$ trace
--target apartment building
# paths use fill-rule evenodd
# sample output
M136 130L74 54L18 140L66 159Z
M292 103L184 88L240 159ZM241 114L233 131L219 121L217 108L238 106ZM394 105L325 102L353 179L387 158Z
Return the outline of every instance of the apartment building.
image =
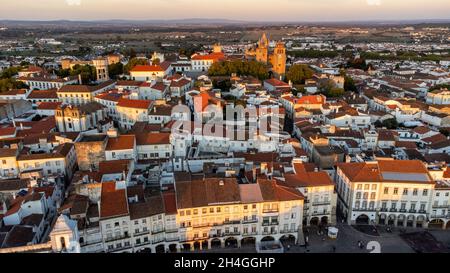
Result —
M335 180L338 194L338 206L346 218L349 224L375 224L412 227L428 227L428 214L431 208L435 183L424 164L417 160L380 160L374 163L365 162L359 163L338 163Z

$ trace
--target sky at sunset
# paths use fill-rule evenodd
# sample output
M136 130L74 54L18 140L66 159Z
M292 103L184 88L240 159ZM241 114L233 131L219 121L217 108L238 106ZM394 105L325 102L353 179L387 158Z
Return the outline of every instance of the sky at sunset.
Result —
M0 0L1 7L0 12L0 19L53 20L60 19L77 20L130 19L142 20L148 19L216 18L246 20L251 21L333 21L356 20L394 20L417 19L450 19L450 0L125 0L18 0L14 1L6 0Z

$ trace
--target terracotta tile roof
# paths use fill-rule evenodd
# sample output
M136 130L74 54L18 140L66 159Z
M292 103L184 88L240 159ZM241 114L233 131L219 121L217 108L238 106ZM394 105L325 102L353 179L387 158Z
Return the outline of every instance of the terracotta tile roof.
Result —
M102 175L104 174L121 173L129 170L129 166L132 160L128 160L121 160L103 161L99 163L99 174Z
M424 126L419 126L415 128L414 127L413 132L420 134L424 134L427 133L431 131L428 127Z
M102 185L101 197L100 206L100 218L103 219L108 218L125 216L129 214L128 202L126 194L126 189L116 189L116 182L103 182Z
M446 138L443 134L439 133L440 134L433 135L433 136L422 139L422 141L426 143L433 144L445 141L447 140L447 136Z
M208 60L219 61L225 59L225 55L222 53L210 53L212 54L203 55L197 54L192 56L191 59L192 60Z
M240 203L239 186L235 178L207 178L203 180L196 180L185 182L176 182L176 192L177 208L179 209L208 206L209 205Z
M140 81L136 81L124 80L120 80L119 82L118 80L116 86L133 86L137 87L141 85L144 82Z
M8 96L21 95L26 94L27 90L25 89L14 89L0 93L0 96Z
M92 85L65 85L60 88L57 92L80 93L89 93L97 91L111 85L115 84L115 82L111 80L110 80L99 84L91 86Z
M184 78L183 78L179 80L178 81L174 80L173 79L170 85L171 89L173 86L174 88L177 87L181 87L187 85L188 85L192 82Z
M158 90L162 92L166 90L168 86L161 82L158 82L151 86L152 89Z
M153 145L170 144L170 133L137 133L136 136L136 144L140 146L143 145Z
M125 150L132 149L135 147L135 136L133 135L122 135L115 138L109 138L108 141L105 151L121 150Z
M149 109L152 103L152 101L150 100L134 100L123 98L119 98L117 106L120 107L132 108L145 109Z
M176 195L174 191L165 191L167 192L163 192L164 206L165 212L168 216L169 215L177 214L177 212Z
M41 193L41 192L45 193L45 197L48 198L52 196L55 189L55 187L53 186L45 186L41 187L37 187L33 188L33 191L36 192Z
M56 108L62 104L62 102L40 102L37 108L39 110L56 110Z
M304 196L297 190L292 188L283 186L278 184L274 181L267 180L259 178L257 182L260 188L262 196L265 201L286 201L303 200Z
M20 72L42 72L44 71L43 68L35 66L30 66L32 65L28 66L27 68L21 70Z
M401 174L420 174L424 175L421 179L415 182L424 183L430 183L432 180L425 165L419 160L380 160L376 163L338 163L337 166L347 176L351 182L380 182L384 181L403 182L407 182L411 184L412 180L407 181L402 180ZM398 174L395 179L390 177L386 178L383 175L385 174Z
M24 189L28 188L30 184L30 180L28 179L20 179L16 178L14 179L8 179L0 180L0 192L11 191L19 191L20 189Z
M97 99L110 101L114 102L118 102L123 96L123 94L122 93L114 92L105 92L96 96Z
M20 225L15 225L8 233L3 243L3 247L7 248L8 247L14 247L25 246L32 241L35 236L35 232L33 232L33 227L22 226Z
M415 142L407 141L396 141L395 146L401 148L415 149L417 148L417 144Z
M3 127L5 128L0 128L0 136L8 136L15 135L16 131L16 127Z
M285 181L285 185L296 188L299 187L304 187L325 186L330 186L334 185L330 177L327 172L323 171L314 172L314 165L308 164L295 163L294 166L295 174L284 174Z
M162 72L166 71L159 65L136 65L132 70L131 68L130 72Z
M57 89L49 89L47 90L34 90L28 95L27 99L58 99L57 93Z
M151 196L147 198L148 199L144 202L134 203L129 204L130 215L130 219L132 220L139 219L147 217L151 217L151 216L164 213L164 202L161 193L157 193L157 194Z
M265 80L265 82L275 87L288 87L290 88L289 84L287 83L274 78L269 79Z
M440 149L448 147L450 147L450 140L446 139L446 140L434 143L431 143L431 144L427 146L432 149Z

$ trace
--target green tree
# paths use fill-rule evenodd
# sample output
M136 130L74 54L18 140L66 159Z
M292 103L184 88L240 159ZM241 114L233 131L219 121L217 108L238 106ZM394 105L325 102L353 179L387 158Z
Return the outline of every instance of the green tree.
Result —
M360 69L363 70L367 70L368 68L366 61L364 58L357 58L352 60L351 60L347 63L347 67L350 68Z
M255 61L249 61L235 60L233 61L224 61L215 63L209 68L208 73L209 76L231 76L232 74L236 74L239 76L252 76L257 78L261 80L267 79L269 76L268 70L265 64Z
M81 75L81 79L83 84L88 84L91 82L96 80L96 70L94 66L88 65L75 65L70 72L70 76L74 76Z
M123 70L125 73L129 73L129 71L133 69L136 65L146 65L148 64L148 60L139 58L131 58L128 63L124 66Z
M342 96L345 92L346 91L342 88L341 88L334 87L330 89L326 94L327 97L338 97Z
M394 118L390 119L387 119L382 122L382 126L387 128L388 129L396 129L400 126L399 125L396 119Z
M16 75L17 75L21 68L19 67L11 67L2 71L0 78L3 79L10 78Z
M353 79L351 77L347 76L345 76L344 87L345 90L348 91L352 91L356 92L357 90L357 88L355 84Z
M450 132L449 129L443 128L439 130L440 133L447 137L450 136Z
M109 76L110 78L114 78L114 79L119 75L123 74L124 69L124 65L120 62L114 64L112 64L108 66Z
M70 76L70 74L71 70L69 69L59 69L61 70L56 70L55 73L58 77L60 77L64 78Z
M155 58L152 62L153 65L159 65L161 63L159 58Z
M430 91L438 90L442 89L446 89L450 90L450 84L439 84L441 85L436 85L430 88Z
M4 92L13 89L20 89L29 88L27 85L20 81L18 81L13 78L3 78L5 79L0 79L0 92Z
M296 64L292 66L291 66L289 70L286 74L286 79L292 81L293 84L304 84L305 80L310 78L313 76L314 72L307 65L303 64Z

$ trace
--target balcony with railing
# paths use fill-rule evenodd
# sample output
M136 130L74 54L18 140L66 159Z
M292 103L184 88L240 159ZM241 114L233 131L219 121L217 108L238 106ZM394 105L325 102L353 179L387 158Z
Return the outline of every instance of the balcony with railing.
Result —
M136 232L135 231L134 236L140 236L149 234L151 232L148 230L143 231L145 230L143 230L141 231Z
M160 243L165 241L165 238L157 238L152 240L152 244L155 244Z
M134 246L136 247L140 247L141 246L150 244L150 241L142 241L139 243L135 243Z
M112 249L108 249L108 252L114 252L128 250L128 249L132 249L132 246L130 245L124 245L119 247L115 247Z
M245 236L253 236L258 235L258 232L243 232L242 235Z
M295 229L283 229L279 231L281 232L279 233L294 233L298 231Z
M326 211L321 211L323 212L313 212L312 215L315 216L329 215L330 213Z
M223 225L236 225L241 224L241 221L239 220L235 220L231 221L225 221L224 220Z
M331 201L316 201L318 202L313 202L312 205L314 206L329 205L331 204Z
M271 235L279 233L276 231L278 230L272 230L274 231L270 231L264 232L263 230L262 235Z
M118 240L129 239L130 237L130 235L126 234L128 235L122 235L118 236L108 237L105 239L105 242L109 242Z
M166 228L165 231L167 233L177 233L178 232L178 228Z
M450 219L450 214L442 213L440 214L432 214L431 213L430 218L437 218Z
M277 221L273 221L269 222L263 222L262 225L264 226L268 226L277 225L280 223Z
M447 204L443 205L432 205L432 208L442 208L443 209L450 208L450 206Z
M231 231L229 232L225 232L221 235L224 236L237 236L241 234L241 232L237 231L238 232Z
M154 229L156 230L152 230L151 233L153 235L162 233L166 230L162 229Z
M263 213L279 213L279 209L263 209Z
M257 223L258 221L258 219L246 219L245 221L245 219L241 222L244 224Z
M178 237L175 237L171 238L166 238L165 241L168 242L172 242L179 241L179 238Z

